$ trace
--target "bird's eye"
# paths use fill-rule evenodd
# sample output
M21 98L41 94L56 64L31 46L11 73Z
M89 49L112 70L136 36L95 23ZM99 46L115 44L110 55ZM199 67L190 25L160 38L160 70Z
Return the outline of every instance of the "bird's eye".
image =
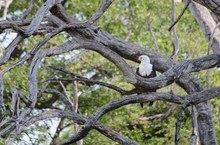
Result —
M143 58L141 56L137 59L140 61L142 61Z

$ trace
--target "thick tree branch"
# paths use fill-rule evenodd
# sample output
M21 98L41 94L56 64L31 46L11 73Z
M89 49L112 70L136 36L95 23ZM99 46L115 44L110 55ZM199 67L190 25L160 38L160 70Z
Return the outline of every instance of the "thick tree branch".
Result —
M2 65L6 63L10 57L11 54L14 50L16 46L26 38L32 35L38 28L45 15L49 10L51 8L55 5L60 3L64 0L49 0L45 2L37 12L35 15L35 16L31 22L31 23L28 27L23 34L19 35L10 43L5 52L3 57L0 61L0 65Z
M30 119L26 121L24 125L28 126L38 121L56 117L65 118L71 119L78 124L84 124L86 121L88 119L83 116L78 114L77 114L73 112L68 112L57 110L49 110L51 111L47 111L39 115L31 117ZM104 135L113 140L116 141L121 144L126 145L136 145L138 144L134 141L130 139L125 137L121 134L115 131L108 128L101 124L102 123L96 122L92 127Z
M124 58L135 61L137 61L138 56L145 54L149 56L156 67L157 70L163 72L168 70L174 63L172 60L155 53L153 53L145 49L144 48L129 42L125 42L116 38L112 36L108 33L101 29L99 29L99 30L96 34L99 36L96 36L97 39L103 41L103 44L108 45L110 49L117 53ZM198 116L197 119L199 126L204 126L204 129L203 127L199 127L199 131L203 134L200 134L202 139L203 138L209 138L207 137L215 138L215 136L212 132L212 134L208 133L209 132L213 129L211 110L211 109L208 102L206 102L196 105L196 107L198 112ZM182 88L186 90L186 92L191 93L197 92L202 90L203 89L200 83L194 78L189 74L185 75L182 75L177 82ZM77 21L77 20L70 16L64 9L61 5L57 5L55 9L52 10L52 13L68 23ZM202 144L205 143L203 139ZM207 130L208 127L211 130Z
M183 97L175 95L168 93L146 93L138 95L132 96L127 97L119 99L115 101L109 103L105 105L100 108L89 117L89 118L82 129L75 135L69 138L64 140L61 144L62 145L64 145L75 142L85 137L91 129L91 126L102 116L107 113L120 107L128 104L139 103L143 103L149 101L161 100L170 102L174 103L183 104L184 106L188 106L190 104L198 104L205 101L209 100L212 98L220 96L220 87L215 87L217 88L214 88L202 91L201 92L190 95L187 95Z
M199 3L211 10L211 11L215 13L215 14L220 16L220 2L217 0L194 0L194 1Z
M208 41L209 42L211 38L214 39L212 41L211 47L214 53L216 54L220 54L220 30L217 28L214 33L213 38L212 37L212 34L216 26L216 23L210 13L208 9L207 9L201 5L197 3L193 2L189 5L189 10L190 10L200 26L205 36Z
M17 120L18 120L19 125L17 129L12 132L7 140L6 144L11 144L11 143L17 135L18 134L25 128L24 124L22 123L25 119L31 112L35 106L36 102L37 102L38 86L37 81L37 77L36 75L39 68L40 62L41 64L41 59L49 55L55 55L60 52L61 53L65 51L68 51L68 49L75 49L79 47L81 47L76 43L73 45L71 45L71 48L65 47L65 43L63 46L62 44L63 48L61 51L59 47L57 47L53 49L46 49L38 52L34 57L31 64L29 73L28 78L28 90L29 94L28 101L30 102L30 106L27 106L20 115ZM13 129L13 126L10 128ZM56 51L57 50L59 51Z
M3 58L0 62L0 64L6 63L17 45L24 39L34 34L39 28L44 16L50 8L52 13L62 20L54 21L54 23L58 28L50 36L42 40L33 50L34 52L27 55L17 63L7 69L9 70L23 63L34 55L30 68L28 82L28 86L30 106L27 106L18 118L18 123L22 124L17 128L17 122L7 126L7 130L3 131L8 133L12 129L16 128L11 134L7 143L10 144L11 142L24 127L23 120L25 120L35 106L38 97L37 71L43 58L47 56L56 55L73 50L73 49L84 48L98 52L103 56L115 64L123 73L128 82L137 86L142 86L146 88L160 88L168 85L176 81L181 86L189 93L194 93L185 97L172 95L164 93L152 93L135 96L131 96L132 100L128 97L124 100L117 100L102 107L98 110L86 121L85 126L77 135L70 138L64 144L81 138L86 135L91 128L96 124L96 122L101 116L110 111L127 104L134 103L144 102L157 99L182 104L188 103L189 104L197 104L197 108L199 111L198 123L205 123L205 128L208 123L212 125L209 121L212 121L210 109L205 103L198 104L213 97L217 97L219 94L219 88L215 88L203 91L201 86L189 73L214 67L219 65L219 55L210 55L206 57L184 61L182 61L176 64L171 60L158 54L147 51L146 49L132 43L119 40L101 29L89 25L83 26L83 29L76 29L71 27L67 29L66 25L84 24L74 19L68 14L66 13L64 8L59 3L63 1L59 0L47 0L39 10L26 30L17 29L17 25L11 27L20 32L16 39L10 44ZM136 76L134 72L123 58L126 58L137 62L137 57L142 54L146 54L149 55L158 71L164 72L161 76L147 80ZM64 29L73 39L59 47L52 49L46 49L38 52L39 48L51 38ZM92 24L101 16L111 3L111 1L104 0L103 3L94 15L89 20ZM65 30L63 27L62 27L64 23ZM202 91L198 93L193 92ZM1 104L3 99L1 98ZM211 136L213 136L212 132Z
M220 55L212 54L214 55L210 55L203 57L195 59L187 60L182 61L172 66L171 67L170 69L159 76L154 78L146 79L142 79L144 78L137 77L138 81L137 85L138 84L139 84L143 87L145 87L151 89L157 89L168 85L178 80L182 75L187 74L193 72L201 71L202 70L211 68L219 65L220 63Z

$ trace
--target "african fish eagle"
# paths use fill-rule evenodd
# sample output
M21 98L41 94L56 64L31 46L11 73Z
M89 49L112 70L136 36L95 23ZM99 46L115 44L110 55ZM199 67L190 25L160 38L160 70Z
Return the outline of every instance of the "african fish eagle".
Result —
M142 55L140 56L139 56L138 60L141 62L139 66L136 71L136 74L144 78L151 78L156 77L156 72L153 64L150 63L150 58L146 55ZM144 92L156 92L156 90L152 90L147 89L147 90L142 91ZM154 102L150 102L150 107L153 103ZM143 108L143 103L141 103L141 107Z

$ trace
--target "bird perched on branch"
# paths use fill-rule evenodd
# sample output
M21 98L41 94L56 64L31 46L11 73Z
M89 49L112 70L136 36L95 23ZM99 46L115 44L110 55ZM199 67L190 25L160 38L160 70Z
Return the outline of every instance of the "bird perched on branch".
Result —
M141 62L139 66L136 70L136 74L144 78L151 78L156 77L156 72L153 64L150 63L150 58L146 55L142 55L140 56L139 56L138 60ZM152 90L147 89L147 90L142 91L144 92L156 92L156 90ZM142 108L143 108L143 103L140 103ZM154 102L150 102L150 107L153 103Z

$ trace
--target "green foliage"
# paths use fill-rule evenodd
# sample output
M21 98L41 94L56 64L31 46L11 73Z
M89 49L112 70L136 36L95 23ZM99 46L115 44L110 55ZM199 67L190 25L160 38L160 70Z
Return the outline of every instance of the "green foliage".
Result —
M167 2L154 0L118 0L113 3L107 11L94 25L100 26L105 30L121 39L126 39L155 51L154 44L151 40L151 35L148 30L146 23L149 17L152 21L152 25L157 42L161 53L168 56L172 51L172 46L170 42L168 28L171 24L171 2ZM173 144L174 140L175 126L178 111L174 112L167 120L148 122L138 120L140 116L149 116L165 112L169 109L170 104L158 101L151 107L145 104L143 109L137 104L133 104L122 107L114 111L108 113L101 118L100 122L113 129L118 131L126 136L135 140L142 145L147 144L151 145L160 144ZM116 85L127 90L134 88L129 84L127 84L121 72L110 62L97 53L91 51L83 56L68 64L65 69L83 76L96 78L98 80ZM180 47L178 61L188 58L198 57L207 54L207 43L197 23L189 11L187 11L176 26L178 37L179 35ZM89 116L100 107L112 101L124 97L119 94L106 88L95 85L86 86L82 83L78 83L78 88L82 93L79 99L79 112L87 116ZM75 0L68 0L65 5L69 13L83 21L87 20L95 11L101 1ZM25 64L20 67L15 68L5 75L5 86L6 90L5 94L9 94L12 86L17 86L21 92L27 93L27 74L29 70L29 64ZM38 72L39 87L45 84L45 80L53 74L53 70L47 67L53 65L60 67L67 59L63 56L56 56L43 60L39 73ZM84 145L99 144L103 144L108 145L117 144L94 130L92 130L84 140ZM27 130L28 133L33 134L37 136L38 143L48 143L48 131L45 124L36 124ZM188 144L190 135L191 128L190 113L186 111L185 119L182 124L181 133L181 144ZM23 50L27 51L34 47L44 36L39 36L32 38L26 39L20 46ZM219 99L212 99L213 106L214 122L215 122L217 135L220 136L220 129L217 116L218 110ZM28 6L28 0L23 1L14 1L10 8L10 13L19 10L23 11ZM48 42L43 48L50 48L65 41L66 35L62 34L57 36ZM219 85L220 79L219 70L213 68L210 79L212 87ZM174 94L184 94L183 90L173 85L159 91L167 91L174 90ZM74 132L72 126L63 131L60 140L70 136ZM39 106L51 98L51 95L44 95L39 101ZM53 83L48 87L56 90L63 91L58 83ZM67 90L71 97L73 97L72 84L65 83ZM202 72L198 75L201 82L205 87L205 72ZM177 16L183 10L183 4L176 4ZM37 1L34 8L34 13L40 6L43 1ZM55 77L72 77L60 72ZM31 131L36 130L37 128L39 132L46 132L47 134L35 134ZM62 107L62 103L57 101L56 107ZM130 64L135 68L136 64L131 62ZM19 58L15 58L12 62L16 62ZM71 123L68 120L65 124ZM10 99L8 99L8 104L10 104Z

